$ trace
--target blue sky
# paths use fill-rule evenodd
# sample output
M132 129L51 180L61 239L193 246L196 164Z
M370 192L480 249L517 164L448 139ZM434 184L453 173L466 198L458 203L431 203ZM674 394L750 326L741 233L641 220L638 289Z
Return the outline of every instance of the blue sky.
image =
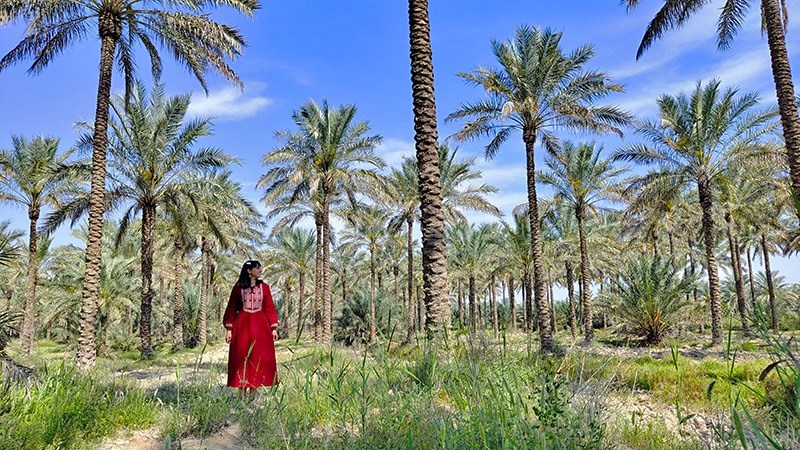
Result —
M373 131L385 139L378 151L390 165L396 165L403 155L413 155L413 121L411 98L407 3L402 1L359 1L337 2L299 0L291 2L264 1L253 21L224 10L212 14L218 21L238 27L251 43L244 56L231 65L245 83L244 93L215 76L209 76L210 95L206 97L197 81L168 58L162 79L169 94L195 91L190 114L215 117L214 135L201 141L202 145L219 147L243 159L243 166L234 168L235 177L253 200L259 198L253 187L262 171L260 157L275 146L274 131L292 128L291 112L310 99L358 105L358 119L369 121ZM587 67L608 72L628 90L608 100L644 118L655 117L657 95L689 91L699 79L721 78L723 85L738 85L742 91L760 91L765 104L775 102L766 38L760 34L760 11L756 7L728 52L717 53L714 35L720 2L714 2L694 17L686 26L653 45L638 62L634 57L646 25L663 2L650 0L628 15L617 0L564 0L557 2L520 1L488 2L447 0L430 2L430 12L436 97L441 139L457 131L457 124L443 125L443 118L462 102L479 99L484 93L465 85L455 73L494 63L489 40L508 40L521 23L563 31L562 47L567 51L588 43L594 44L596 55ZM71 146L77 138L72 123L94 118L100 41L92 37L65 52L40 75L28 76L24 63L0 73L0 148L11 148L11 134L29 137L39 135L60 136L62 149ZM507 142L492 162L483 161L483 141L460 144L459 156L476 156L486 181L501 189L491 200L507 214L525 199L524 154L520 135ZM0 53L6 54L22 39L23 27L0 27ZM16 228L27 230L26 212L3 204L0 219L12 218ZM791 57L800 52L800 31L795 20L790 20L786 43ZM773 264L790 282L800 282L796 261L782 260ZM618 137L597 137L609 152L622 144ZM146 58L140 59L140 77L150 84ZM789 13L799 12L800 0L789 0ZM118 91L124 87L117 76L111 90ZM800 71L800 59L792 57L794 72ZM471 215L471 221L488 221L487 216ZM590 139L594 137L563 135L566 139ZM67 229L56 236L67 236Z

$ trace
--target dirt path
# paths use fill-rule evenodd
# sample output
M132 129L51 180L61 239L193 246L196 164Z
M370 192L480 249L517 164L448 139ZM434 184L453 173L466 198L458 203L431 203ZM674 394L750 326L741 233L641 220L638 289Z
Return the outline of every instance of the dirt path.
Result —
M223 345L213 349L203 355L201 360L170 369L159 367L116 372L115 376L135 381L139 388L152 392L175 384L178 379L183 383L191 383L198 380L206 380L212 375L220 385L225 385L227 375L225 371L229 350ZM99 450L163 450L165 445L161 430L158 426L144 430L122 430L116 436L104 438ZM182 439L180 443L181 450L250 450L242 436L241 427L237 424L232 424L217 433L204 439L196 438ZM279 345L275 350L279 361L289 353ZM177 447L173 442L173 449Z

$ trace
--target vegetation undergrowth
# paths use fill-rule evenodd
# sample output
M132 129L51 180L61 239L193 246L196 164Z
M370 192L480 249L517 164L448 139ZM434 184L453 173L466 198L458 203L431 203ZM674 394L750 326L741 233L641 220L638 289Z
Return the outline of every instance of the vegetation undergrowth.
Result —
M279 357L279 386L261 389L256 404L242 403L235 391L224 386L225 364L204 355L205 349L157 353L150 361L133 363L125 359L103 361L92 375L80 377L65 363L54 363L52 355L64 352L51 343L41 346L35 360L47 360L29 388L6 385L0 396L0 449L96 448L101 438L125 430L149 428L173 448L189 437L205 439L237 422L243 430L242 444L257 448L488 448L609 449L621 444L634 449L741 448L731 411L738 411L746 443L758 443L756 429L784 443L797 431L793 392L783 384L796 381L783 365L771 365L775 358L741 358L735 350L722 357L698 360L677 347L630 359L594 354L571 347L554 356L529 352L525 335L501 335L498 340L485 333L457 332L444 342L398 345L390 335L377 343L359 346L321 346L305 341L280 342L284 350ZM138 370L148 368L161 374L160 385L134 388L125 378L108 376L118 370ZM633 396L645 396L643 407L673 418L664 423L623 405ZM711 423L714 435L700 436L685 423L695 416Z

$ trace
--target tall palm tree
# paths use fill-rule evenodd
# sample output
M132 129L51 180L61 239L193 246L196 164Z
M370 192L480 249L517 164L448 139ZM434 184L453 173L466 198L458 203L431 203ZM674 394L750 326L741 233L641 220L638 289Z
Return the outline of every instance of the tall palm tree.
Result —
M124 96L114 96L111 105L117 119L110 121L111 135L109 150L111 154L108 177L111 181L107 201L111 208L126 202L131 203L123 214L119 233L124 232L137 214L141 213L141 266L142 274L140 323L141 355L144 359L152 356L151 334L153 245L157 207L181 197L187 202L202 201L201 183L193 182L192 177L207 172L222 168L238 160L215 148L194 149L197 139L210 134L211 119L196 119L190 122L183 122L190 101L190 94L166 98L163 86L155 85L149 97L143 85L137 82L130 103L126 110ZM74 218L86 211L92 198L80 197L67 204L48 221L49 225L55 224L69 216ZM80 143L84 146L92 145L93 138L87 134Z
M785 38L788 17L785 0L760 0L759 4L762 15L762 30L767 32L773 78L776 91L791 179L790 183L794 193L800 197L800 123ZM637 53L637 59L657 40L671 30L682 27L688 19L712 1L706 0L665 0L664 5L649 24ZM719 50L727 50L743 24L752 4L757 3L751 0L726 0L720 10L720 14L717 26L717 45ZM627 11L631 11L643 0L622 0L621 4L627 4Z
M450 316L449 283L447 273L445 225L445 217L443 209L442 188L437 150L438 140L434 90L434 80L427 0L409 0L409 19L412 95L414 110L415 145L419 176L420 214L422 237L422 259L424 299L426 307L426 329L430 332L449 326Z
M545 157L545 163L551 172L541 172L537 174L541 183L550 186L554 189L554 195L569 204L577 220L580 248L580 262L582 290L582 309L585 319L585 341L592 342L594 335L592 321L592 312L589 276L590 269L586 235L586 221L587 213L600 208L600 203L615 199L622 188L616 177L627 171L627 168L614 167L610 159L600 159L603 146L597 146L595 142L576 145L566 140L561 149Z
M99 79L92 142L92 166L89 226L90 237L86 250L86 260L81 311L81 330L77 354L77 365L81 371L93 366L96 360L95 340L103 215L105 202L106 151L112 76L115 58L124 74L127 92L132 90L136 64L134 49L138 43L147 50L153 75L157 82L160 77L163 65L156 43L169 53L195 76L207 92L205 77L209 71L215 72L242 88L242 83L226 62L241 55L246 42L235 28L214 22L205 10L219 6L229 7L250 18L260 6L257 0L180 0L169 2L157 2L158 8L148 9L151 4L145 0L90 0L83 2L65 2L60 0L5 1L0 6L0 25L27 22L26 36L21 43L0 60L0 71L22 60L34 59L28 73L42 72L52 60L71 46L96 33L100 39Z
M320 104L312 100L293 112L292 118L300 131L294 132L285 131L276 133L276 137L285 144L266 154L261 161L271 168L259 180L259 186L266 189L266 200L278 199L288 193L306 193L309 197L320 200L319 212L322 230L322 260L323 328L318 340L324 343L330 342L332 306L331 298L330 255L331 233L330 225L331 203L339 196L345 194L352 200L357 192L363 193L378 192L377 185L381 184L381 177L376 170L384 167L386 163L373 151L382 139L379 135L365 136L370 129L366 121L354 122L356 111L355 105L329 106L326 99Z
M21 335L21 354L28 356L32 349L35 327L35 301L38 267L36 258L37 240L37 224L43 207L58 207L66 192L75 180L75 174L66 161L74 151L58 152L59 139L40 136L29 141L22 137L12 136L13 150L0 150L0 202L14 204L26 207L30 221L28 250L27 285L25 297L25 309Z
M528 204L532 240L534 287L542 350L552 351L553 347L546 296L538 205L536 193L536 174L534 160L534 149L538 139L549 151L558 148L558 141L553 131L559 129L622 134L621 127L627 126L633 118L630 114L614 106L593 106L597 101L615 92L623 92L622 85L612 83L608 75L602 72L584 71L584 67L594 54L592 45L585 45L566 55L560 48L561 33L522 26L516 30L515 39L505 43L492 41L493 52L501 68L481 67L469 73L458 73L471 85L484 88L488 96L485 100L461 105L458 110L448 116L446 120L469 119L454 137L459 140L475 139L485 136L492 138L485 151L486 158L493 158L501 146L513 132L520 131L526 148Z
M776 112L772 109L757 109L759 97L755 92L738 95L735 88L721 89L719 80L712 80L704 86L702 82L698 82L694 91L688 96L682 92L674 97L665 94L659 97L658 104L660 112L658 121L642 121L637 128L637 133L645 137L649 142L625 146L618 149L613 153L612 159L659 166L661 170L650 175L652 183L668 182L675 196L690 184L697 185L699 201L702 211L702 228L706 254L712 327L712 344L719 344L721 340L721 321L720 286L715 252L716 244L716 229L713 218L714 194L715 185L728 182L727 177L731 168L741 164L754 149L762 145L765 137L774 130Z

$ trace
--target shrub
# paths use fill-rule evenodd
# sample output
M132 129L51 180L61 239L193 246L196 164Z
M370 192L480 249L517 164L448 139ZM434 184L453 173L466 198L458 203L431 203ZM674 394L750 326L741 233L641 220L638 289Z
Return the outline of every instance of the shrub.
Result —
M644 338L645 345L658 345L668 332L683 322L689 313L691 305L685 297L694 287L696 277L690 276L681 278L677 267L671 260L664 260L659 257L645 256L625 262L621 270L616 272L616 277L612 277L610 286L601 296L612 305L616 316L630 327L631 332Z

